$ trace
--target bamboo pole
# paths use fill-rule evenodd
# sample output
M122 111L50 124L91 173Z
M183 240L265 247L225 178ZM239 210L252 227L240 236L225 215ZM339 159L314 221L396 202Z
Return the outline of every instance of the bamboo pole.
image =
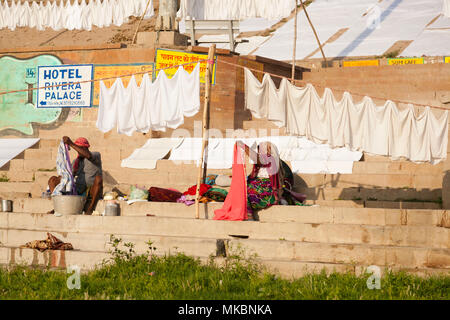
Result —
M143 20L148 9L149 5L152 0L148 0L147 3L145 10L139 21L138 25L134 34L131 44L134 44L138 31L142 21Z
M216 46L214 43L209 49L207 67L205 77L205 96L203 116L203 120L202 133L203 137L202 140L202 144L200 164L198 170L198 175L195 202L196 200L196 219L199 219L199 200L200 196L199 193L201 184L205 174L206 170L207 163L205 163L205 167L203 171L204 156L205 152L208 145L208 118L210 102L211 80L211 76L213 69Z
M291 75L292 81L294 81L295 77L295 69L296 51L297 33L297 15L298 11L297 6L297 0L293 0L295 1L295 8L294 27L294 36L293 51L292 70L292 77Z
M321 44L315 29L312 23L308 14L305 6L302 0L300 0L300 2L304 11L308 21L312 29L319 46L321 52L325 63L325 67L327 67L327 61Z

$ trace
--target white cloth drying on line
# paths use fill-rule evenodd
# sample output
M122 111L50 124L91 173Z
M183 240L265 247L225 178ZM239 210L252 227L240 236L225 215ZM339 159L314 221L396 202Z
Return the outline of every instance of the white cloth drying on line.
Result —
M189 18L199 20L243 20L249 18L265 18L270 20L279 19L289 16L295 7L295 2L292 0L207 0L181 0L180 9L177 14L177 16L183 19Z
M270 136L254 138L213 138L209 139L206 163L209 169L228 169L232 167L233 148L236 141L240 140L257 152L257 145L262 142L267 141L271 142L277 146L281 159L291 163L293 173L307 173L352 174L353 162L361 159L363 153L356 151L351 151L345 148L332 149L326 145L314 143L303 137L293 136ZM169 160L179 164L195 163L199 165L202 143L202 138L196 138L186 137L184 138L169 138L151 139L142 147L135 150L131 156L122 162L122 167L146 169L156 169L156 161L165 157L170 152Z
M146 133L150 131L165 131L166 127L174 129L184 123L184 118L193 116L200 110L200 67L198 63L190 75L181 65L174 76L169 79L164 71L159 73L157 78L153 84L148 74L144 75L139 87L133 75L131 78L128 87L124 87L121 78L117 78L111 88L107 88L104 83L100 81L100 93L97 128L103 132L108 132L117 126L118 133L131 136L135 131Z
M443 0L444 4L443 2L443 12L444 16L449 17L450 17L450 0Z
M448 133L448 111L443 112L439 119L434 115L430 108L426 107L422 114L416 116L412 104L402 111L391 101L387 101L384 106L376 106L370 97L366 97L359 103L353 103L352 96L346 91L341 101L336 100L331 90L326 88L322 99L317 93L313 86L309 84L305 87L296 87L283 78L278 89L269 75L265 74L262 83L254 76L250 70L245 69L245 96L246 106L255 118L266 118L272 121L279 127L286 127L287 132L292 135L304 136L317 143L328 143L332 148L345 147L355 151L364 151L371 154L388 156L394 159L405 158L415 162L428 162L435 164L445 159L447 155Z
M62 29L73 30L91 30L92 26L103 27L107 27L111 25L120 26L128 21L128 17L133 16L142 16L146 8L147 0L101 0L92 0L86 3L86 0L82 0L80 5L77 0L72 3L68 0L65 3L61 0L59 5L54 1L49 1L33 2L30 7L28 2L21 3L19 0L13 0L10 7L7 0L1 0L0 5L0 29L7 28L14 31L18 27L25 27L36 28L41 31L46 28L50 28L57 31ZM149 19L154 15L153 0L151 1L145 14L144 18Z

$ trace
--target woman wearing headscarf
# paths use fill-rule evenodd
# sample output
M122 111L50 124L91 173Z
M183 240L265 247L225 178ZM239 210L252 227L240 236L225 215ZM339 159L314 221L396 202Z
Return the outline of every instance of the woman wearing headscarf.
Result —
M288 204L292 203L289 192L286 195L285 189L290 190L293 185L293 176L288 166L280 159L278 150L276 146L269 142L263 142L258 145L257 152L253 151L241 141L237 141L234 149L233 172L233 177L230 191L225 201L223 208L215 211L215 220L253 220L253 212L267 208L273 205L282 204ZM254 164L250 175L245 178L245 157L244 153L253 160ZM288 202L284 197L289 198Z

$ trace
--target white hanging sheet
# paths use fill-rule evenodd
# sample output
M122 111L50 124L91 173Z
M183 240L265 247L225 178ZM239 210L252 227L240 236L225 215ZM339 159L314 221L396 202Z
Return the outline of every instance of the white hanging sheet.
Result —
M206 0L181 0L180 7L177 16L183 19L210 20L243 20L249 18L265 18L269 20L281 19L290 15L292 10L295 8L295 2L291 0Z
M304 87L296 87L284 78L277 89L269 74L264 76L262 83L254 76L250 70L245 69L245 98L246 106L255 118L266 118L272 121L279 127L286 127L287 132L292 135L303 136L312 141L321 144L327 144L333 148L346 147L354 151L364 151L371 154L386 156L396 159L405 158L414 162L428 162L435 164L445 159L447 155L448 133L448 111L442 112L440 116L436 117L428 106L420 115L416 116L412 105L408 105L405 109L401 110L391 101L387 101L383 106L376 106L370 98L366 96L360 103L354 103L350 94L345 92L341 101L337 101L330 89L326 88L323 97L319 96L313 86L309 84Z
M48 27L57 31L62 29L73 30L85 30L90 31L94 25L100 28L112 25L119 26L127 22L129 16L142 16L146 8L147 0L102 0L92 0L86 3L86 0L81 0L81 4L76 1L60 1L59 5L54 1L38 2L33 2L31 5L27 2L15 1L9 6L7 0L0 0L0 29L7 28L13 31L18 27L25 27L36 28L41 31ZM153 0L152 0L149 5L143 19L148 19L154 16Z
M151 130L158 131L164 131L168 128L175 129L184 123L184 117L194 116L200 109L200 67L198 63L190 75L181 65L174 76L170 80L164 72L159 72L154 84L146 73L139 87L133 75L131 78L128 87L124 87L122 80L118 78L109 89L100 81L100 96L97 123L97 128L103 132L107 132L117 126L117 132L131 136L135 131L146 133Z

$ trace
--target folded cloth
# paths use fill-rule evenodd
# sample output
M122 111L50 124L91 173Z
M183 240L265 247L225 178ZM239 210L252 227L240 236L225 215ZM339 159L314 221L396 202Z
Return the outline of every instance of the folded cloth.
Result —
M204 180L204 183L212 186L213 185L215 184L215 181L218 175L214 174L209 174L211 175L207 175Z
M187 205L188 206L195 204L195 200L188 200L186 196L184 195L183 195L175 202L179 203L183 203Z
M203 196L203 197L207 199L208 201L223 202L224 202L228 194L228 191L225 190L220 188L212 188L205 192Z
M161 188L156 187L152 187L148 190L149 194L149 201L160 202L177 202L177 200L181 198L183 194L180 192L172 190Z
M200 186L199 195L201 196L205 195L203 194L210 189L211 189L211 185L205 184L201 184ZM193 185L195 186L190 187L187 191L182 194L184 195L196 195L196 191L197 185Z
M51 234L47 232L47 239L43 240L35 240L27 243L23 246L21 247L27 248L36 249L42 252L48 250L73 250L73 246L69 243L65 243Z
M231 181L232 181L231 177L227 175L219 175L215 180L215 184L222 187L229 187L231 185Z

